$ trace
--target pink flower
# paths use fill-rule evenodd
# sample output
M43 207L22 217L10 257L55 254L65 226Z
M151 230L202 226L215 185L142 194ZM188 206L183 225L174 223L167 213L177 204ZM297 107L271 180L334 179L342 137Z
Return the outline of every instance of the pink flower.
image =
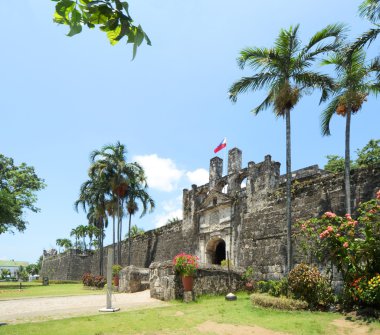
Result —
M380 200L380 189L376 194L376 198Z
M344 248L348 248L349 244L348 242L345 242L343 245Z
M347 213L348 214L345 214L346 219L348 220L352 220L351 215Z
M307 226L306 228L306 224L302 224L301 226L302 230L306 230Z
M336 216L336 214L331 212L325 212L324 215L329 218L335 218Z
M328 226L327 229L328 232L333 232L333 227L332 226Z
M338 233L334 236L339 237L342 235L339 233Z

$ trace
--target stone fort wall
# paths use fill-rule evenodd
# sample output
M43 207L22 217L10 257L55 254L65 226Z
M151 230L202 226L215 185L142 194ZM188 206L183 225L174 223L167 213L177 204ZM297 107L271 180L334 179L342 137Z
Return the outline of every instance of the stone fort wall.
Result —
M234 265L242 267L253 266L257 276L262 279L272 279L281 278L286 270L286 207L285 176L280 176L280 163L272 161L269 155L260 163L249 162L246 168L241 167L241 151L236 148L229 150L228 173L222 177L223 161L215 156L210 162L210 179L208 184L199 187L195 185L183 191L183 220L148 232L132 239L132 248L131 265L148 268L152 262L160 262L172 259L178 253L182 251L196 254L204 264L220 264L221 259L230 258ZM316 165L293 172L292 180L292 222L318 216L329 210L344 215L344 183L343 176L325 172ZM79 279L84 272L99 273L99 253L86 256L76 254L74 250L70 252L49 257L45 257L41 271L42 276L48 276L52 279ZM380 166L354 171L351 177L353 206L356 207L359 202L371 199L380 187ZM122 266L126 266L128 245L126 241L122 241ZM295 261L302 259L295 248ZM106 264L107 246L104 255L104 264Z

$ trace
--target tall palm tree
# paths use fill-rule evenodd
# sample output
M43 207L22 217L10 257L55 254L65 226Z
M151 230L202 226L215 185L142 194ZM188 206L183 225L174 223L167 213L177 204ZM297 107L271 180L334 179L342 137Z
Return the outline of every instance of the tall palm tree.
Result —
M336 39L343 34L344 27L339 24L328 26L314 35L306 46L302 46L298 34L299 24L286 30L282 29L272 48L247 48L242 50L238 59L238 64L242 69L248 64L256 73L250 77L243 77L232 85L229 91L229 96L232 101L236 102L238 95L249 90L255 91L266 88L270 91L263 102L253 109L254 115L265 109L272 107L276 117L284 117L286 122L286 193L287 197L286 206L287 236L287 272L292 268L292 255L291 232L292 223L291 208L291 137L290 112L295 106L303 94L317 88L322 90L322 96L327 95L327 89L332 87L332 80L327 76L311 70L311 67L315 61L317 56L332 50L337 46ZM331 41L324 41L331 37L335 39Z
M141 203L142 207L140 218L144 216L148 212L146 211L152 212L155 207L155 203L154 201L147 192L147 186L145 174L143 169L136 163L131 163L135 165L137 174L130 181L129 187L127 193L127 200L126 204L129 217L128 234L128 265L131 265L131 222L132 216L136 214L139 210L138 203Z
M331 119L334 114L340 115L346 118L345 135L345 172L344 176L345 184L345 205L347 213L351 214L351 199L350 176L350 138L351 116L359 111L366 100L369 94L378 94L380 89L379 83L375 76L379 75L380 67L380 63L377 59L370 63L366 63L366 57L365 52L361 49L357 49L352 52L348 46L342 49L323 61L322 64L335 66L337 77L333 92L333 97L331 101L323 112L321 118L322 135L330 135L330 123ZM327 95L324 100L328 98Z
M60 247L63 247L65 252L66 251L72 247L72 243L70 239L64 238L62 239L57 239L56 241L56 245Z
M107 190L105 180L95 175L90 176L90 179L85 182L81 185L79 198L74 204L75 209L78 211L79 206L82 206L83 210L89 214L87 216L89 225L93 225L98 228L100 232L98 238L100 252L99 269L99 274L102 275L103 273L103 252L104 230L107 227L108 223L106 212L106 194Z
M75 236L75 245L76 251L77 253L78 246L79 234L79 230L77 228L73 228L70 233L70 236Z
M86 251L87 247L86 242L86 238L88 234L88 227L84 225L80 225L76 227L76 230L79 238L82 238L83 245L84 247L84 251Z
M117 264L121 264L121 251L122 229L122 219L124 215L124 204L127 204L129 197L135 193L135 188L138 191L133 201L129 203L129 207L131 210L131 204L137 200L141 202L145 199L144 207L154 202L149 196L144 198L141 192L146 189L146 179L144 171L140 165L136 163L128 163L126 157L127 152L124 145L118 142L114 145L106 145L100 150L93 151L90 156L92 163L90 170L90 175L96 175L103 179L107 186L111 199L116 200L118 221L117 234L118 247L117 254Z
M121 249L122 227L123 208L124 198L127 191L129 175L130 173L128 165L126 161L126 150L124 145L118 142L114 145L106 145L100 150L95 150L91 153L90 158L92 162L92 166L90 168L90 176L94 173L99 175L106 181L109 190L112 195L112 198L116 198L117 204L117 214L118 218L117 229L117 264L121 264Z

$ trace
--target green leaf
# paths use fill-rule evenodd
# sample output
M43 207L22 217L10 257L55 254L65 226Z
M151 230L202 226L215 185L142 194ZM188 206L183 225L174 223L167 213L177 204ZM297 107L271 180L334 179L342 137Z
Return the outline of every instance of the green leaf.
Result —
M66 20L69 21L69 16L70 12L74 9L75 5L75 2L70 0L62 0L56 4L56 12Z
M121 2L122 6L127 14L129 16L130 16L129 13L129 4L126 2Z
M73 24L75 25L70 25L70 30L68 34L67 35L67 36L71 36L70 37L80 33L82 30L82 26L79 24Z
M107 31L106 33L109 40L111 44L112 45L113 45L117 44L119 40L117 38L119 35L121 30L121 26L119 25L115 28L117 29Z
M63 17L56 12L55 12L53 16L53 21L59 24L65 24L65 21Z
M72 12L71 18L71 22L75 24L77 24L81 21L82 17L81 13L76 9L74 8Z

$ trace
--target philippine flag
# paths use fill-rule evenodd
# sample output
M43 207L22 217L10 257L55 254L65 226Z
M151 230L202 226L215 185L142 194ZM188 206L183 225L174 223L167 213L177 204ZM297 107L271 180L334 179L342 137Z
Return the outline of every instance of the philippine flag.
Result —
M227 141L225 137L222 142L214 149L214 153L217 153L218 152L227 146Z

